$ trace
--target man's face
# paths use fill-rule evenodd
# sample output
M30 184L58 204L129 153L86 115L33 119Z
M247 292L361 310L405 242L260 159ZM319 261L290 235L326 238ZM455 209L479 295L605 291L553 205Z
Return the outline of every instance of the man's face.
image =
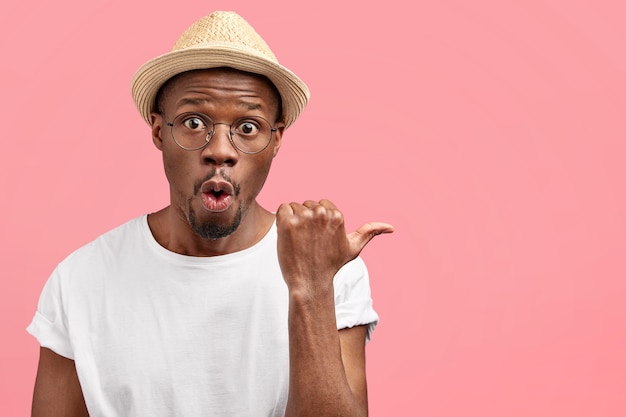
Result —
M165 173L170 185L171 208L176 214L187 221L196 234L204 238L216 239L228 236L237 229L251 207L256 206L256 199L268 175L272 160L279 148L284 125L276 122L279 103L275 90L267 80L242 72L224 69L212 69L185 73L172 80L163 90L159 104L161 114L152 113L152 128L154 144L162 151ZM244 116L259 116L268 120L270 124L277 127L267 148L257 154L248 154L238 151L229 140L229 124ZM166 122L172 122L180 113L201 113L210 117L215 124L215 132L208 145L202 149L193 151L184 150L173 140L171 128Z

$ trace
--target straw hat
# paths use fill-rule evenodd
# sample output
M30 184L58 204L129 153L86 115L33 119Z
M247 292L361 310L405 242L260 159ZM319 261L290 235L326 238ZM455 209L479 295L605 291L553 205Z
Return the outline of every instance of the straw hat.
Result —
M155 98L160 87L169 79L176 75L189 70L222 67L228 67L266 76L276 87L281 96L284 121L287 128L293 123L303 110L309 98L309 88L292 72L279 64L277 59L263 39L244 19L234 12L216 11L192 24L180 37L170 52L157 57L147 62L135 73L131 85L132 95L139 112L147 123L151 124L150 113L154 110Z

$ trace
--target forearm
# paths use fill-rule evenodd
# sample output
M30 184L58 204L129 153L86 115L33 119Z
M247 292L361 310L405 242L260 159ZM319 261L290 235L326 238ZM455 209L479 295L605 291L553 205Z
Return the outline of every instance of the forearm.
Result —
M365 373L365 353L364 349L366 330L365 326L357 326L351 329L338 331L336 325L333 285L333 276L347 263L356 258L367 243L376 235L393 232L393 227L385 223L373 222L365 224L354 232L346 234L342 213L328 200L314 201L308 200L301 204L293 203L281 205L277 211L276 218L278 237L278 257L282 273L289 290L289 317L290 385L286 416L347 416L362 417L367 415L367 393Z
M336 324L334 298L332 284L329 288L301 291L290 291L289 318L290 366L290 386L286 417L301 416L367 416L367 402L365 393L355 393L348 380L342 356L340 339Z

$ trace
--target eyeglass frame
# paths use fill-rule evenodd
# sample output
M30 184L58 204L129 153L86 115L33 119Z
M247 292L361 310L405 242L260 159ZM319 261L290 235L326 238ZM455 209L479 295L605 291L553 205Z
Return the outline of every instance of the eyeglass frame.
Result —
M201 150L208 146L215 133L215 125L225 125L229 127L229 133L228 137L232 146L238 151L248 155L255 155L261 153L268 147L271 142L273 133L279 129L272 125L269 120L261 116L244 116L236 118L232 123L214 122L212 118L204 113L196 112L184 112L175 116L171 123L168 121L163 113L159 113L163 118L167 125L170 126L171 134L174 141L181 149L188 151L194 151ZM237 146L233 138L233 134L232 127L234 123L242 119L246 119L246 117L263 119L270 127L270 134L267 143L260 150L252 152L244 150ZM197 115L207 119L212 123L213 128L207 135L208 140L201 146L196 148L188 148L181 145L176 138L174 134L174 121L178 118L185 115Z

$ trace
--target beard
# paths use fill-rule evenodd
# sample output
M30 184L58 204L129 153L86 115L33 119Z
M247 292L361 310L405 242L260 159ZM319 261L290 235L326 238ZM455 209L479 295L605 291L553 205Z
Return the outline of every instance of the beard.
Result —
M188 221L193 231L200 237L205 239L216 240L228 236L237 230L242 220L245 209L243 202L240 204L233 220L229 223L222 223L215 221L209 221L202 223L199 222L195 210L192 205L192 197L188 201ZM203 183L215 176L217 170L212 170L206 177L198 181L194 185L194 195L198 194ZM224 179L230 182L233 187L235 197L239 195L240 189L239 185L233 183L226 173L222 172L221 175Z
M188 221L195 234L204 239L216 240L228 236L237 230L243 218L243 205L240 204L233 220L229 223L219 223L215 221L211 221L200 223L197 219L195 211L190 200L188 210Z

